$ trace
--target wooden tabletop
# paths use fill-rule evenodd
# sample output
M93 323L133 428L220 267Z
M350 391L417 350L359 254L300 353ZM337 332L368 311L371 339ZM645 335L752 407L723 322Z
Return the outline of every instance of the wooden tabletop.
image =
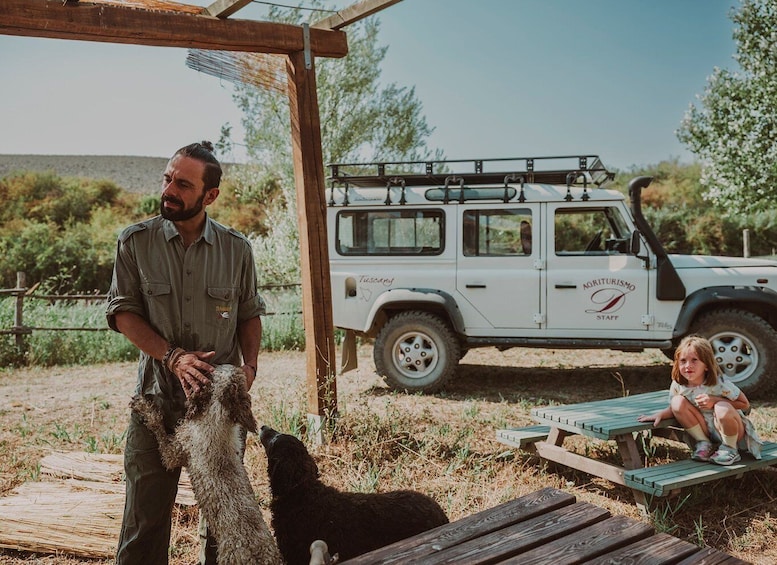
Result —
M717 563L734 565L746 562L719 551L700 547L666 534L657 534L649 524L625 517L611 515L609 511L590 503L578 502L574 496L554 488L545 488L505 503L344 562L349 565L418 564L430 565L451 563L473 565L491 563L550 564L559 565L585 562L606 563L649 563L655 565L674 563Z
M583 403L532 408L531 416L537 421L569 432L599 439L610 440L629 433L653 428L652 422L638 422L637 417L643 414L652 414L668 406L668 389L642 394ZM661 421L659 427L664 428L678 425L674 418Z

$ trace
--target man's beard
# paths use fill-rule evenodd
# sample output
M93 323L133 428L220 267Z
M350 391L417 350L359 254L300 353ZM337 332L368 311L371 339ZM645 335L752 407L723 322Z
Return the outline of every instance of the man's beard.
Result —
M183 207L183 202L170 198L162 197L160 201L160 213L163 218L173 221L184 221L192 218L198 214L203 209L204 193L197 201L193 207L187 209ZM170 202L182 206L179 210L169 210L164 205L165 202Z

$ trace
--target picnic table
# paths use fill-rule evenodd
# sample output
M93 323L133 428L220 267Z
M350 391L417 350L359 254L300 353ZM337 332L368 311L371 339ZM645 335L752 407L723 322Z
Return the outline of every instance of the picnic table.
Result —
M637 417L642 414L652 414L668 405L668 391L663 390L636 395L582 403L532 408L531 415L539 424L535 426L497 430L496 439L505 444L534 451L542 458L632 488L636 503L647 512L647 496L669 496L688 486L731 476L741 476L746 472L777 463L777 443L766 442L763 447L761 461L744 454L740 463L724 466L690 460L690 452L688 459L652 466L645 466L636 438L638 433L651 429L654 434L679 441L682 430L675 419L662 420L658 428L654 428L651 422L638 422ZM621 461L620 466L597 459L593 454L582 455L564 447L564 440L571 436L579 436L616 442Z
M433 565L451 563L465 563L469 565L498 563L563 565L583 562L602 565L614 563L677 564L681 565L704 564L738 565L746 562L723 552L710 548L703 548L665 533L657 533L649 524L621 516L612 516L609 511L590 503L580 502L572 495L553 488L545 488L491 508L343 562L343 565L414 564Z

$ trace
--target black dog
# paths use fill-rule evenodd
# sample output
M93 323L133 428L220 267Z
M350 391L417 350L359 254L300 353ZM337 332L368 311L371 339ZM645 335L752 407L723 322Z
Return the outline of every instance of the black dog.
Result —
M325 540L332 555L338 554L340 560L348 559L449 522L446 514L432 498L418 492L406 490L383 493L357 493L341 492L320 482L317 465L302 442L292 435L282 434L266 426L262 426L260 437L268 458L268 471L272 498L270 506L274 532L281 552L288 565L307 565L310 561L309 547L314 540Z

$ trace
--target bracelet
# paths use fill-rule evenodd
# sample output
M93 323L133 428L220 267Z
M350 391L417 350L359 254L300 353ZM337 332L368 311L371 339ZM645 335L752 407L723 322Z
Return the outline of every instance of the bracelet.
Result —
M180 357L186 353L186 351L179 347L172 347L166 354L163 363L167 369L174 373L174 369L176 364Z
M170 359L170 358L173 354L177 348L175 345L170 345L170 346L164 355L161 361L164 366L167 366Z

